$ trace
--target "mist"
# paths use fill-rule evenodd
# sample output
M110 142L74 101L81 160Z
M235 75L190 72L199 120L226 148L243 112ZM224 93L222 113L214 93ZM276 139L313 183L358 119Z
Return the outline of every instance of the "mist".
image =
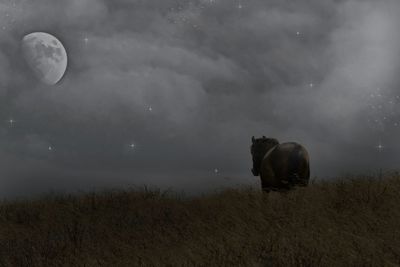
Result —
M191 192L207 191L224 186L247 184L258 186L259 178L251 175L250 136L267 136L277 138L280 142L297 141L306 147L311 157L311 176L326 179L345 174L373 173L380 169L391 170L398 167L400 114L399 70L400 50L399 14L400 4L396 0L370 1L346 0L309 1L247 0L195 0L189 1L167 0L118 0L114 1L88 0L36 0L17 0L0 2L0 178L0 196L29 195L52 190L68 191L140 185L146 184ZM69 64L63 80L56 86L42 85L32 74L22 57L20 45L23 36L36 30L51 33L63 43L67 51Z

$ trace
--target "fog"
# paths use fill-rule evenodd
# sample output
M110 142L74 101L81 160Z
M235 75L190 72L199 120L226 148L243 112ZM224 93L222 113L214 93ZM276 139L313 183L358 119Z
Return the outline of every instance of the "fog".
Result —
M400 94L399 87L400 34L398 30L400 3L395 0L369 1L343 0L310 1L246 0L197 0L189 1L167 0L119 0L113 1L87 0L0 1L0 196L29 195L52 190L67 191L130 186L146 184L190 192L209 191L224 186L247 184L258 186L259 178L251 176L250 136L267 136L277 138L280 142L297 141L308 149L311 159L311 176L325 179L345 174L373 173L380 169L396 169L399 163ZM24 35L36 31L50 32L63 43L69 56L69 65L63 80L56 86L43 85L33 75L22 57L20 43Z

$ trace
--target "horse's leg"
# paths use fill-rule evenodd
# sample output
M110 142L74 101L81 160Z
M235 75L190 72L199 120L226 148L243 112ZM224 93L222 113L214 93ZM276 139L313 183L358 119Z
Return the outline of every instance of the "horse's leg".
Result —
M310 170L308 162L304 162L302 167L301 174L299 177L297 185L298 184L300 186L307 186L309 182L310 174Z
M271 187L274 187L275 185L274 183L276 178L275 175L275 174L270 164L264 164L264 166L262 168L260 176L261 180L261 186L263 191L265 192L269 192Z

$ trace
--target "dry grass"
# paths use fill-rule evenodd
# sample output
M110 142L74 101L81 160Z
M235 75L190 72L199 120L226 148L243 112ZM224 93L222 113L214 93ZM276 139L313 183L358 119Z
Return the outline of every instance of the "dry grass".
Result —
M264 194L252 189L227 190L202 197L190 198L152 190L115 191L68 196L51 195L32 200L8 202L3 201L0 206L0 266L400 266L400 175L394 174L381 179L365 178L350 178L328 182L318 182L285 194L276 193Z

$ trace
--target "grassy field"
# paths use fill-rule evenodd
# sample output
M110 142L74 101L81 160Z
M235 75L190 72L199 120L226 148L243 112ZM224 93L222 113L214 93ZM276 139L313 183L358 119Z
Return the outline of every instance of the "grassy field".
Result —
M29 200L3 201L0 205L0 266L400 266L400 174L390 174L381 179L373 178L349 178L326 182L315 182L306 188L300 188L288 193L277 193L263 194L257 190L247 188L228 190L199 197L190 197L154 190L135 190L102 192L76 195L49 195Z

